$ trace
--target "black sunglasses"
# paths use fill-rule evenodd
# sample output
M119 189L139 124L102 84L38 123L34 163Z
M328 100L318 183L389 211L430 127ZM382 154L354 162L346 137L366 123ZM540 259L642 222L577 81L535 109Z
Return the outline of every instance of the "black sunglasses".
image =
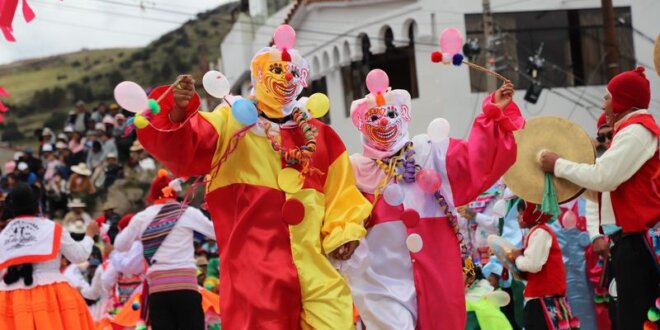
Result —
M612 140L613 133L611 132L607 132L609 133L602 134L598 134L597 137L597 141L601 143L603 143L607 140Z

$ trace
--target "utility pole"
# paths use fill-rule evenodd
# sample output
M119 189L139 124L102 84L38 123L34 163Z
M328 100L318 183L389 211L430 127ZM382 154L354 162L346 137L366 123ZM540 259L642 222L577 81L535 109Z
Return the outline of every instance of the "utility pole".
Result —
M482 0L483 14L483 19L484 35L486 54L486 66L489 70L493 70L495 67L495 57L493 51L493 42L494 30L493 17L490 6L490 0ZM486 89L489 91L494 91L497 87L497 83L496 78L490 75L486 75Z
M619 63L619 58L616 33L614 12L612 0L601 0L602 6L603 23L604 29L605 45L608 79L612 78L620 72Z

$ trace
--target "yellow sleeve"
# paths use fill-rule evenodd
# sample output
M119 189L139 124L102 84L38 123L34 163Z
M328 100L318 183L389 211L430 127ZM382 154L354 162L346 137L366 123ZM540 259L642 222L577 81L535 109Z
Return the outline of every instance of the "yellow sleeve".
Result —
M322 228L322 242L323 248L326 254L330 253L347 242L359 240L366 235L366 230L362 223L371 213L372 205L362 194L358 189L355 183L354 174L350 160L346 151L339 155L328 168L324 189L325 193L326 207L324 220Z

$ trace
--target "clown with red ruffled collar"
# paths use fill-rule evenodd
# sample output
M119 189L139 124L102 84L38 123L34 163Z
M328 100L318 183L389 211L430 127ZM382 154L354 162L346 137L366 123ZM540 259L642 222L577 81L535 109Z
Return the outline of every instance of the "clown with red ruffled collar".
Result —
M407 127L412 115L410 94L404 90L390 90L387 75L381 70L373 70L367 77L367 85L371 93L362 99L354 101L351 107L351 119L362 135L363 153L351 155L359 190L374 203L374 209L367 223L368 233L351 260L341 265L342 271L348 279L356 305L368 329L464 329L466 320L464 277L461 266L463 260L466 272L474 275L471 260L463 250L464 258L459 247L458 227L453 213L455 206L469 203L495 183L515 161L516 147L513 133L525 124L517 105L512 102L513 87L509 82L483 100L483 114L477 116L468 140L448 139L432 142L425 135L410 139Z
M206 191L206 201L215 227L221 266L220 290L223 327L230 329L349 329L353 327L353 305L348 285L328 260L328 256L345 260L351 255L366 232L361 223L371 212L371 205L361 194L355 185L351 164L342 141L330 127L313 118L296 99L306 85L308 64L293 47L293 42L279 42L276 34L275 46L261 49L251 62L251 76L254 88L249 99L227 99L231 106L223 105L211 112L199 112L200 99L195 91L193 77L183 76L173 94L167 94L160 103L161 112L150 120L150 125L138 130L138 138L145 148L177 176L201 176L209 174ZM246 124L246 119L241 114L251 103L258 111L255 122ZM160 87L151 94L155 99L166 92L167 87Z

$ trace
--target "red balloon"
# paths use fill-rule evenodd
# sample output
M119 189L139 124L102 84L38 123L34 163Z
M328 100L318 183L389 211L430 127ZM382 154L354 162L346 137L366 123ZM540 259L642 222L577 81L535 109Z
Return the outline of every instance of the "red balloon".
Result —
M417 226L420 220L420 216L418 212L416 210L412 209L407 209L402 212L401 217L401 218L405 225L409 228L413 228Z
M289 198L284 204L282 208L282 217L285 222L290 225L296 225L302 222L304 218L305 214L304 204L300 200L293 198Z

